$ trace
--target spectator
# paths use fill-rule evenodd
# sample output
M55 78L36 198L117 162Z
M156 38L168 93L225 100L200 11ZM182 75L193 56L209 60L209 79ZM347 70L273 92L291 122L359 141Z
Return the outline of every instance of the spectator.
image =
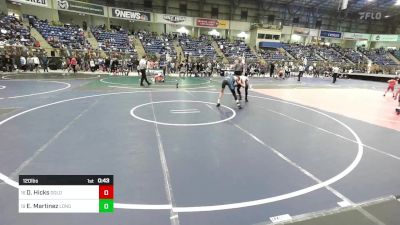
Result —
M71 66L74 73L74 75L77 71L77 67L76 69L77 65L77 60L75 56L73 56L70 61L70 66Z
M24 71L25 73L26 71L27 68L26 67L26 62L27 64L26 58L22 55L21 54L20 61L20 69Z
M49 72L48 69L48 59L46 55L44 54L42 58L42 64L43 72Z
M39 59L37 56L33 56L33 60L32 58L33 61L35 72L36 73L40 72L39 71L40 60Z

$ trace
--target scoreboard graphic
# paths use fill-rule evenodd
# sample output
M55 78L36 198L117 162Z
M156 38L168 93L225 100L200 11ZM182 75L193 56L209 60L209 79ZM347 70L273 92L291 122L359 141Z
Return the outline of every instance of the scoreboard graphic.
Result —
M22 213L112 213L114 210L114 198L113 175L19 175L19 212Z

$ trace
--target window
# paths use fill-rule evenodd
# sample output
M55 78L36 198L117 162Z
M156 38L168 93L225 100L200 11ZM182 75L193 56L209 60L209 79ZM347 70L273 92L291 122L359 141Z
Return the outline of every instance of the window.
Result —
M218 17L218 8L214 8L214 6L211 11L211 17L216 18Z
M276 40L280 40L280 35L268 34L258 33L258 39L263 39Z
M180 13L185 14L187 13L187 4L185 3L180 3L179 8Z
M321 28L322 22L321 20L317 20L316 23L316 28L319 28L317 29Z
M248 11L242 10L241 13L241 20L247 20L248 15Z
M267 19L269 23L273 23L275 19L275 15L268 15L268 18Z
M145 0L144 3L144 7L147 8L152 8L152 0Z
M265 37L265 39L273 39L272 36L274 36L270 34L266 34Z
M115 6L115 0L106 0L106 5L109 6Z

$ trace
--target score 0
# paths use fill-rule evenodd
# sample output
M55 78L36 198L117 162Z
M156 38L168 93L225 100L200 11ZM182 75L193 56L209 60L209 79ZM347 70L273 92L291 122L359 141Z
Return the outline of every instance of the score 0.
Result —
M114 210L114 202L113 200L114 196L114 192L113 185L100 185L99 188L99 211L100 213L109 212L113 212Z

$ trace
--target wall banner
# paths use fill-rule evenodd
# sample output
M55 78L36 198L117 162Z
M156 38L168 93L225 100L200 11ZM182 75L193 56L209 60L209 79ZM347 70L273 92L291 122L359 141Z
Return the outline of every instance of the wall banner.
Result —
M111 8L111 17L114 18L130 20L142 21L149 22L151 21L151 13L149 12L144 12L140 11L132 10L117 8Z
M193 18L191 17L182 16L163 14L155 14L155 21L156 23L173 24L180 25L193 26Z
M369 40L371 36L370 34L358 33L351 33L345 32L347 33L343 33L343 37L344 39L361 40Z
M76 12L79 13L90 14L92 15L105 16L105 7L101 5L93 4L79 1L65 0L57 0L57 6L59 10Z
M320 37L334 38L338 38L338 39L342 38L342 33L340 32L335 31L331 31L321 30L320 33Z
M11 2L17 2L23 4L27 4L37 6L50 8L49 4L49 0L14 0Z
M399 35L391 35L377 34L373 34L371 37L371 41L375 41L390 42L397 42L397 41L399 37Z
M221 20L209 19L197 18L196 21L196 25L200 27L218 28L223 29L229 29L229 21L227 20Z

